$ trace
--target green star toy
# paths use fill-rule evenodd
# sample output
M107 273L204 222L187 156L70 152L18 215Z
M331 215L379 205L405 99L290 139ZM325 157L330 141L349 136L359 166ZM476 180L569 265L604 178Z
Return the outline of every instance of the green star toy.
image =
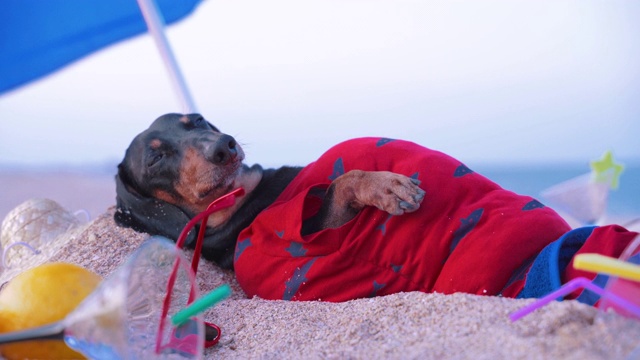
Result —
M619 178L624 169L624 165L614 161L613 156L611 151L606 151L601 159L597 160L591 161L590 166L592 170L595 175L595 181L603 182L609 181L611 189L617 189L619 185Z

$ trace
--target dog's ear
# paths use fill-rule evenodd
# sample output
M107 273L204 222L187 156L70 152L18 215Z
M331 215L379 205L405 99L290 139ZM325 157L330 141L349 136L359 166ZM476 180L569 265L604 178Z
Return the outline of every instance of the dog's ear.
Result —
M144 232L154 235L161 235L167 237L176 241L186 224L189 222L190 218L185 212L178 207L158 199L143 196L126 184L127 178L121 168L115 178L116 182L116 211L114 215L114 219L117 224L124 227L129 227L139 232ZM185 242L185 246L191 246L195 243L196 235L196 231L191 231L188 236Z

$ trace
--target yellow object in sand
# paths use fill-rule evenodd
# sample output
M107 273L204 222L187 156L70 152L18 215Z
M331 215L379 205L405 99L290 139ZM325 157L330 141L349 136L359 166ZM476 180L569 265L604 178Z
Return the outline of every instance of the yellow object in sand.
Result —
M102 280L100 276L82 267L67 263L47 263L22 272L8 283L0 292L0 333L4 333L28 329L52 323L63 319L76 308L79 303L93 291ZM13 359L83 359L82 355L72 350L61 340L37 340L0 345L0 358Z
M615 276L626 279L636 281L640 281L640 265L638 265L599 254L577 254L574 259L574 268L581 270L590 271Z

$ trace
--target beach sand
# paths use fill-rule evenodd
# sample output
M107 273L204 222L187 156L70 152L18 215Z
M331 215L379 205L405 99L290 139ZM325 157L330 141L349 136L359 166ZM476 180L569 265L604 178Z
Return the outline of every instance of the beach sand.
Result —
M313 359L583 359L613 359L640 358L640 321L626 318L611 312L603 312L575 301L554 302L516 322L510 322L508 315L533 301L464 294L444 295L413 292L340 303L269 301L257 298L247 299L235 280L232 272L223 270L206 261L201 261L197 277L201 293L205 293L223 284L230 284L233 296L204 313L205 319L220 326L223 334L219 344L205 351L205 358L247 359L251 358L270 359L304 358ZM90 222L60 237L39 255L31 256L0 273L0 283L4 283L21 270L46 261L64 261L78 264L107 277L149 236L116 226L113 220L114 205L113 184L106 183L87 187L92 196L77 203L54 197L69 210L96 208L100 215ZM67 183L81 180L69 180L69 174L60 176L60 180ZM106 188L105 193L97 196L94 186ZM45 188L39 196L56 195ZM52 177L46 176L46 183L50 186ZM186 250L187 258L193 253Z

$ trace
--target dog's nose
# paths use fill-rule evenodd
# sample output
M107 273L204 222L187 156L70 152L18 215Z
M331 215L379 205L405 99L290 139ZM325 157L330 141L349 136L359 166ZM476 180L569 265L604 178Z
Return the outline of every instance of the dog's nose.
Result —
M238 151L236 146L237 144L234 138L228 135L222 135L210 149L212 149L208 157L214 164L221 165L225 165L237 157Z

